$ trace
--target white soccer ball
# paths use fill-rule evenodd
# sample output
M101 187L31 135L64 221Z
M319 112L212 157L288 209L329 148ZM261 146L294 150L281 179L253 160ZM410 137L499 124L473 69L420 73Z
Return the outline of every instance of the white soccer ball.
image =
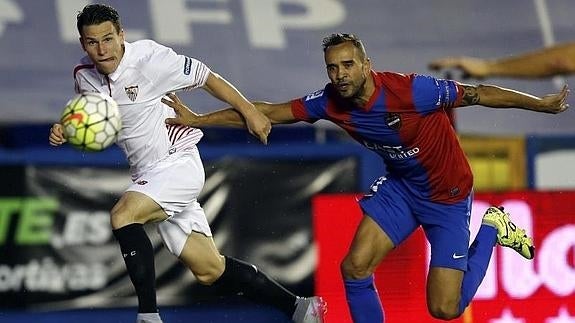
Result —
M103 150L115 142L118 134L121 128L121 119L117 103L110 97L104 94L95 92L84 92L77 95L67 103L62 113L60 121L63 127L65 136L69 144L81 150L94 152Z

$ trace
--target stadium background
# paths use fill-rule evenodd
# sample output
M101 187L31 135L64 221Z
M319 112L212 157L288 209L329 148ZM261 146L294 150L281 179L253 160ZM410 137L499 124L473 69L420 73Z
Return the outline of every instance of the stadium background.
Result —
M0 322L133 322L135 300L107 222L107 212L128 182L124 158L116 148L97 154L82 154L69 148L55 149L47 145L48 126L56 119L73 90L72 69L82 53L77 40L75 13L88 1L66 0L0 0L0 172L2 180L0 195ZM307 0L151 0L147 1L108 1L120 11L129 40L152 38L190 56L198 57L238 86L250 98L280 101L302 96L322 87L326 81L320 44L322 37L332 32L354 32L364 40L375 68L427 74L426 62L444 55L503 56L573 39L575 9L570 0L449 1ZM348 243L358 211L352 199L383 171L380 162L327 123L310 126L275 127L268 146L264 148L242 130L208 129L200 147L206 165L207 184L202 198L222 252L253 261L299 294L321 293L329 299L328 323L349 323L337 270L338 262ZM575 196L575 155L574 110L556 117L515 110L499 111L469 108L456 111L457 128L476 175L476 221L485 205L503 202L535 236L539 252L535 262L524 262L498 248L485 281L471 307L459 322L575 322L575 211L570 203ZM287 322L278 312L233 299L215 300L161 247L156 233L149 227L157 252L159 299L166 322ZM418 233L382 266L377 275L389 322L432 322L425 310L423 291L427 252L424 240ZM540 94L556 91L565 79L530 81L490 79L491 83ZM183 97L201 113L222 106L198 90Z

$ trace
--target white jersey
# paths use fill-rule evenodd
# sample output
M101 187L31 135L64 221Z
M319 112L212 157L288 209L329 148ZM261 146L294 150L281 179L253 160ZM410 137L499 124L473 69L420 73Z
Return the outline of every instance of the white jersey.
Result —
M117 143L126 155L133 177L152 166L158 161L175 152L193 148L203 135L200 129L184 126L166 125L164 120L175 115L174 111L160 101L166 93L181 90L190 90L204 85L210 72L209 68L198 60L177 54L170 48L161 45L151 40L142 40L131 43L125 43L125 52L115 72L105 76L98 72L89 58L84 57L74 71L76 92L95 91L110 95L118 104L122 120L122 128L119 134Z

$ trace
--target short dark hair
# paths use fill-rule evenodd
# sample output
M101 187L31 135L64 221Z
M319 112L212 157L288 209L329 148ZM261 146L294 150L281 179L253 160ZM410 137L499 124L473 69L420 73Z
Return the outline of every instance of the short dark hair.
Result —
M341 44L341 43L350 42L357 48L359 49L364 56L366 56L365 48L361 40L357 36L353 34L343 33L334 33L324 38L323 39L322 43L324 54L329 47Z
M97 25L109 21L113 24L118 34L122 29L120 17L117 11L112 7L108 5L102 4L91 4L84 7L77 15L77 28L80 35L82 35L82 29L84 26Z

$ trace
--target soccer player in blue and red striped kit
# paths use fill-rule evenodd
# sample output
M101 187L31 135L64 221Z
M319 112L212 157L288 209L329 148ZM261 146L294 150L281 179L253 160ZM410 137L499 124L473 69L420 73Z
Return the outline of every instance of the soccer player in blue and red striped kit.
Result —
M475 294L485 274L495 244L513 248L528 260L534 258L534 246L531 238L513 224L502 208L490 207L485 214L479 231L470 247L469 221L471 212L473 175L448 116L451 109L466 106L485 106L493 108L517 108L554 114L567 110L566 98L569 91L566 86L558 93L539 97L513 90L490 85L472 85L421 75L373 71L362 41L352 34L332 34L323 40L324 57L330 82L325 87L306 96L283 103L254 102L257 108L265 114L273 124L293 123L299 121L314 122L321 119L329 120L341 127L358 142L381 156L386 166L387 174L376 180L368 193L359 202L364 214L347 255L341 265L347 300L354 322L384 322L384 313L373 279L373 272L390 251L411 235L418 227L422 227L431 246L431 259L427 282L427 303L430 314L435 318L449 320L461 315ZM226 109L202 115L193 114L174 94L162 101L175 109L177 117L165 120L170 124L184 124L196 127L214 125L245 126L240 114L232 109Z

